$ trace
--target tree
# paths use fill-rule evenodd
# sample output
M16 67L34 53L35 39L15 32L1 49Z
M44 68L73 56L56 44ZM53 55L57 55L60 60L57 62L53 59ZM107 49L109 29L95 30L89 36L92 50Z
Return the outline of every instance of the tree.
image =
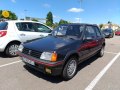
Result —
M3 17L2 12L4 10L0 10L0 18L13 20L19 19L18 18L15 13L11 12L13 11L8 11L10 14L11 15L7 18Z
M40 20L34 19L31 20L34 21L38 22Z
M108 21L108 26L109 24L108 28L112 28L112 22L110 21Z
M101 24L99 25L100 29L103 27L103 24Z
M53 24L53 17L52 12L48 12L46 19L46 25L50 26L51 28Z
M59 22L59 25L64 24L68 24L69 22L65 20L61 19Z
M59 25L57 22L55 22L52 27L55 28Z
M108 24L112 24L112 22L110 21L108 21Z

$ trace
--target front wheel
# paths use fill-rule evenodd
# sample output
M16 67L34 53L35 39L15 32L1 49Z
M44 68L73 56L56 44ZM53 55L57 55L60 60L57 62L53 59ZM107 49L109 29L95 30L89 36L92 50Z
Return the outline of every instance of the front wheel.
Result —
M73 78L76 73L77 67L77 58L73 57L74 58L70 58L66 64L63 70L62 76L65 80L69 80L69 79Z
M14 44L16 43L8 45L5 51L6 55L12 57L18 56L17 55L17 53L16 53L18 50L19 44Z

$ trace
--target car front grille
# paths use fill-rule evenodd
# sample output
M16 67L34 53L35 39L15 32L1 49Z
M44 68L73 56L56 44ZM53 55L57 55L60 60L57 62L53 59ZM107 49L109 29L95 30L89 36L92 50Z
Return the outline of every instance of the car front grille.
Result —
M30 55L31 56L39 59L42 53L37 51L26 48L24 48L22 53L27 54L25 55Z

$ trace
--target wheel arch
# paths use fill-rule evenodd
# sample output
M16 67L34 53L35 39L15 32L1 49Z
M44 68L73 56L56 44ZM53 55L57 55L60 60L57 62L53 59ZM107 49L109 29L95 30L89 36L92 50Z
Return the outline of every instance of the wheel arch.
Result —
M77 59L77 63L79 59L79 54L77 52L73 52L68 54L67 54L65 58L65 65L71 57L76 57Z
M106 45L105 42L101 45L104 46Z
M6 46L4 50L5 51L9 45L13 44L13 43L17 44L21 44L21 42L17 40L16 40L9 42Z

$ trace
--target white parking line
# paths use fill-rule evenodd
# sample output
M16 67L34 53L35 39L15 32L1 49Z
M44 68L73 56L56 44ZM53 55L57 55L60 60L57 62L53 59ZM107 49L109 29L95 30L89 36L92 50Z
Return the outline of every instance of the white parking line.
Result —
M117 53L105 51L105 53L115 54L119 54Z
M2 65L0 65L0 68L7 66L18 63L23 62L20 60L18 61L17 61L10 63Z
M107 71L117 59L120 55L120 52L109 62L103 69L93 80L85 89L86 90L92 90L98 82Z

